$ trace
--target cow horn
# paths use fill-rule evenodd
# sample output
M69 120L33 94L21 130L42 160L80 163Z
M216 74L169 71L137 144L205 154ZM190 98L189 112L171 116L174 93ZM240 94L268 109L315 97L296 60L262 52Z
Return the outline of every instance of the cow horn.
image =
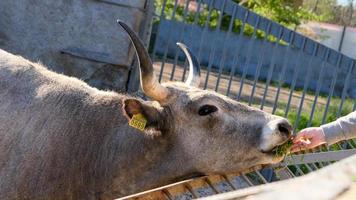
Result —
M154 70L152 62L149 56L147 51L144 46L142 42L133 30L127 25L123 22L119 20L117 20L121 27L126 31L130 38L136 51L138 57L140 69L140 76L141 86L145 95L146 95L151 98L160 102L162 102L167 99L167 98L169 94L169 90L165 87L160 84L157 79L154 73Z
M200 83L200 65L198 60L186 45L182 43L176 43L185 54L188 60L189 66L189 74L187 79L185 82L187 85L192 86L198 87Z

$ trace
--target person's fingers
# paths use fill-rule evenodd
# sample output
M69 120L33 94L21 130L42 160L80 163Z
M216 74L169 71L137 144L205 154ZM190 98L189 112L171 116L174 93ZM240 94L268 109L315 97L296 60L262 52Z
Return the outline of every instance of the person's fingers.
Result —
M323 144L325 144L326 143L322 141L315 139L317 140L303 140L303 139L298 142L293 144L291 148L291 151L292 153L300 151L314 148Z
M305 150L309 148L309 146L303 143L297 143L292 146L290 151L292 152L290 153L293 153Z
M312 141L308 137L307 139L305 134L304 137L300 137L299 140L295 141L293 145L292 144L292 149L296 150L294 151L299 151L305 149L313 148L313 144L314 145Z
M293 143L303 143L304 145L308 145L312 142L310 141L313 140L313 135L303 132L300 134L298 134L298 137L293 139Z
M308 139L310 138L308 138L304 137L300 139L300 142L305 146L310 146L312 143L310 139L313 139L313 138Z
M307 139L311 140L319 134L318 131L319 133L319 128L315 127L310 127L302 130L298 133L297 134L293 140L293 142L297 142L301 140L302 139L306 140Z
M296 143L300 141L300 139L306 137L306 135L307 135L305 131L302 131L298 133L293 139L293 143Z
M299 146L292 146L292 148L290 150L291 154L292 153L298 152L303 150L303 148Z
M310 148L314 148L319 146L325 144L326 142L319 139L314 140L310 145Z
M300 131L293 139L293 144L291 148L291 152L295 152L308 149L314 148L321 145L325 143L325 139L323 139L323 134L321 129L317 127L310 127Z

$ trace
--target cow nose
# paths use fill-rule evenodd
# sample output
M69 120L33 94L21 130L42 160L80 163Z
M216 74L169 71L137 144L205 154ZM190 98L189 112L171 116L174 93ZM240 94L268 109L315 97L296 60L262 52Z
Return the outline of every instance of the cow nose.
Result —
M284 119L280 121L277 125L278 131L282 134L287 137L290 137L292 135L293 129L291 125L287 120Z

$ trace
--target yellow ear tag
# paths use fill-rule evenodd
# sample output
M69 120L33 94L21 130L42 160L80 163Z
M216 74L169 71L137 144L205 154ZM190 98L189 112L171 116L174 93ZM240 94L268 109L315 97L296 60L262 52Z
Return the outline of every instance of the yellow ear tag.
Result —
M147 121L144 116L140 113L138 114L133 115L133 116L129 122L129 124L130 126L140 130L143 131L144 131Z

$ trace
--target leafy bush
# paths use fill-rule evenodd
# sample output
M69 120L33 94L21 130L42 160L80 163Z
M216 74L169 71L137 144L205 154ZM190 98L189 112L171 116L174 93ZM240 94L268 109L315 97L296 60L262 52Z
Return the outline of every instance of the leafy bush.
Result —
M185 6L178 4L175 7L175 0L166 0L165 5L163 0L155 0L156 11L155 12L156 16L164 15L165 19L181 21L190 24L196 23L198 25L202 27L206 25L211 29L217 29L219 18L222 13L222 19L220 29L228 31L231 20L232 17L216 9L211 9L210 15L208 6L202 3L201 6L200 11L197 13L193 11L185 10ZM292 28L298 25L304 20L318 19L319 16L300 6L294 6L294 2L291 0L249 0L242 4L249 9L259 14L285 26ZM246 24L244 28L241 20L235 19L232 25L232 32L238 34L243 28L243 34L247 36L252 36L255 31L253 25ZM266 33L258 29L255 34L255 38L261 39L266 37ZM276 41L276 38L268 34L268 41ZM156 18L155 23L159 22L159 18ZM239 4L240 0L233 0ZM163 13L162 11L163 5L164 7ZM186 17L184 17L186 11Z
M297 109L293 109L289 111L287 117L293 125L297 124L296 131L299 131L307 127L309 123L314 127L322 125L326 107L325 105L318 104L315 108L314 113L311 120L310 118L312 105L308 104L303 110L300 115L297 122L298 113ZM343 104L342 108L339 112L339 108L341 103L341 98L332 98L329 105L325 119L325 123L334 121L339 117L346 115L352 112L353 106L355 101L351 99L346 99ZM276 113L276 115L285 116L285 111L279 110Z

